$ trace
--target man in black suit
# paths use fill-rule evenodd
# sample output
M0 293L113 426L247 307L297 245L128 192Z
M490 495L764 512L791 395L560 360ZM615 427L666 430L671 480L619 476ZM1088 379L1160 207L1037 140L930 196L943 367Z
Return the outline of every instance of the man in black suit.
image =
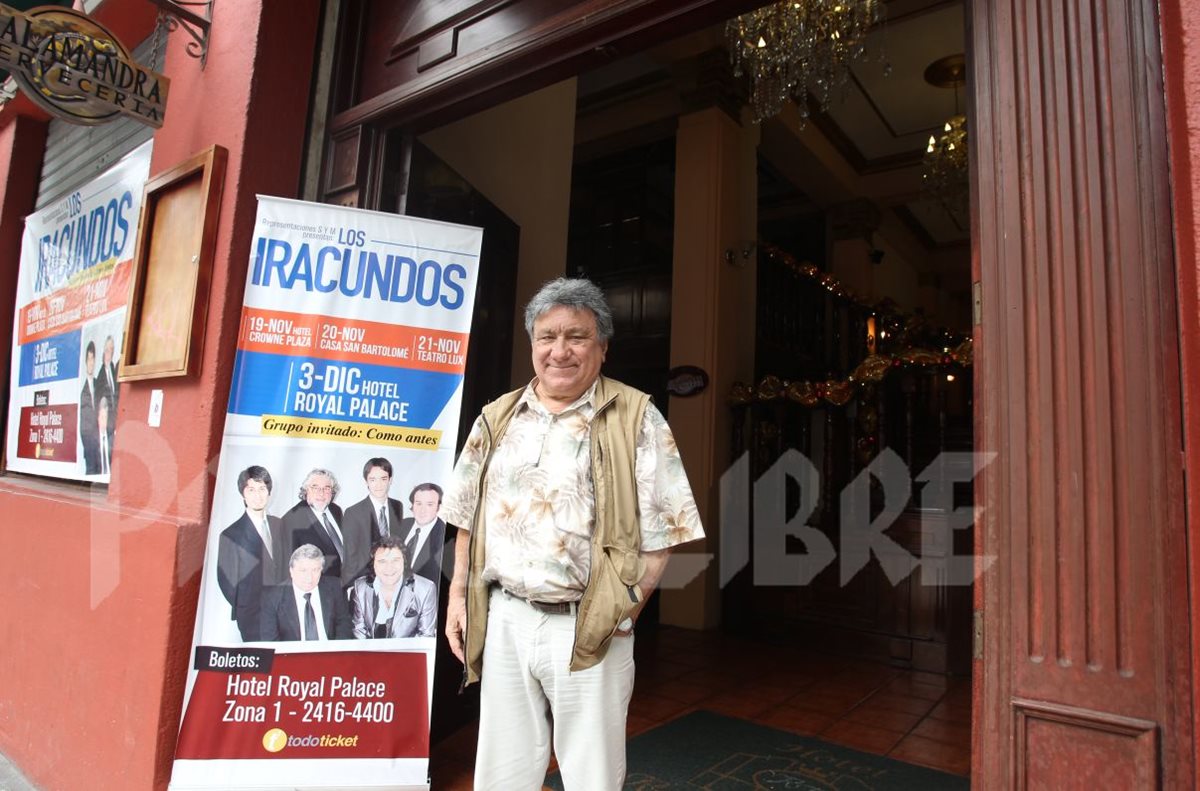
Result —
M445 539L445 522L438 517L442 495L441 487L433 483L420 483L410 493L410 509L413 516L401 522L399 534L405 546L414 573L428 579L436 586L441 584L443 547Z
M112 335L108 335L104 342L100 371L97 377L98 387L102 387L107 396L109 411L108 436L108 444L111 453L112 441L115 427L119 393L119 387L117 379L117 365L114 359L115 343Z
M98 451L100 462L99 472L104 475L109 474L111 469L112 437L112 425L113 419L109 408L108 394L99 396L96 406L96 413L97 435L99 447Z
M88 341L85 352L85 375L80 397L78 429L83 450L83 457L86 475L99 474L102 466L100 452L99 431L96 413L97 404L104 393L98 392L95 375L96 350L94 341Z
M333 502L340 490L335 475L327 469L315 468L308 473L299 491L300 501L283 515L282 522L283 528L288 537L287 546L294 549L306 544L310 544L320 548L325 557L324 574L340 582L345 552L345 540L342 530L342 510Z
M265 641L327 640L352 639L353 631L346 596L335 578L323 574L324 557L320 548L310 544L299 546L292 554L289 563L290 582L275 586L264 591L261 612L261 639Z
M236 621L243 641L247 642L260 640L261 619L260 612L263 591L286 580L284 561L287 556L280 518L266 514L266 510L273 484L270 474L264 467L253 465L239 473L237 485L246 507L242 516L223 531L219 537L217 571L219 588L231 606L231 617Z
M356 578L371 571L371 549L380 538L393 534L398 535L403 517L403 506L401 501L389 497L393 468L387 458L377 457L368 460L364 465L363 474L369 493L367 497L346 509L342 525L345 542L346 562L342 565L341 579L343 587L349 588Z

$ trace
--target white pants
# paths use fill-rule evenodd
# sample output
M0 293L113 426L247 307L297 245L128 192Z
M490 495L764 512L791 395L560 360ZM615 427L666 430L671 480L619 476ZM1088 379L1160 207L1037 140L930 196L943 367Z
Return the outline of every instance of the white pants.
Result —
M634 681L633 636L614 637L605 658L596 666L572 674L568 669L574 642L575 616L567 614L549 616L497 589L491 594L481 681L481 712L474 778L475 791L539 791L543 784L551 752L551 738L566 791L615 791L622 787L626 771L625 748L626 717Z

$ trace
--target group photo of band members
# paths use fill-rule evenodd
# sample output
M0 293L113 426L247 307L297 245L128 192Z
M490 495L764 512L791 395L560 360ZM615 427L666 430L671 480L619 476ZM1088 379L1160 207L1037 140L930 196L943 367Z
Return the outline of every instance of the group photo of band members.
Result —
M83 467L85 475L108 475L111 467L113 436L116 423L116 411L119 394L118 380L117 337L102 328L98 331L82 336L86 343L81 358L80 378L82 382L79 402L78 429Z
M380 456L366 459L352 481L341 480L331 468L311 466L294 487L280 484L265 464L248 464L236 474L236 495L244 506L240 515L218 534L216 580L241 642L435 637L445 524L439 517L443 489L435 482L416 482L398 499L393 461ZM235 496L233 491L220 491L216 497Z

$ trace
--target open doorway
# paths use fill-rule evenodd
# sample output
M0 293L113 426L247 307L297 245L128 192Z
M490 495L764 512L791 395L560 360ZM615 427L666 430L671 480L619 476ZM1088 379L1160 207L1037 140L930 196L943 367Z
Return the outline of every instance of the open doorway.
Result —
M972 321L967 156L950 155L935 163L928 149L938 149L962 112L965 68L962 6L943 3L887 21L888 38L922 44L884 49L854 65L844 95L801 130L795 113L763 122L757 151L758 205L755 378L734 400L736 437L732 457L747 453L756 480L790 450L810 462L816 492L795 492L785 512L791 517L803 501L809 526L819 529L840 557L795 591L760 584L766 576L746 568L725 589L725 612L754 613L733 627L746 632L783 632L798 628L807 640L833 650L922 672L963 675L970 674L971 587L963 582L942 584L916 564L931 563L941 569L947 556L971 557L973 540L967 524L950 531L945 523L973 503L970 475L959 475L958 485L929 478L958 475L973 449ZM869 562L845 562L852 521L885 518ZM846 513L857 506L852 488L870 469L869 513ZM886 480L883 457L896 462L897 481ZM894 543L897 567L879 558Z
M938 576L949 556L972 557L972 526L960 520L973 504L969 458L974 448L970 229L965 155L955 184L927 185L925 151L965 109L965 24L962 4L909 3L869 38L870 56L854 66L843 95L803 126L794 106L755 127L731 95L743 86L729 76L725 37L720 26L670 41L578 77L576 173L601 152L611 161L638 162L655 140L676 141L683 118L708 104L734 114L753 143L755 232L729 245L727 266L751 268L757 285L740 315L754 330L752 373L727 394L718 430L732 431L728 456L712 460L723 470L746 455L754 482L786 458L804 458L792 464L779 517L802 522L772 548L785 571L763 570L755 520L746 565L721 588L719 628L701 632L673 628L670 616L643 647L630 727L649 730L697 707L966 777L971 765L972 584ZM847 571L841 561L853 483L886 454L901 466L900 492L876 473L863 508L871 520L897 510L860 566ZM806 529L820 533L839 557L812 578L789 583L789 565L816 548L798 537ZM917 570L887 571L877 552L890 550L911 559ZM920 480L942 458L959 484ZM713 309L676 298L672 310ZM616 175L593 189L611 189L620 182ZM680 157L676 168L698 165Z
M1194 759L1192 620L1188 618L1188 525L1184 499L1178 302L1188 280L1187 211L1172 214L1172 195L1186 208L1186 155L1168 156L1165 128L1184 141L1179 112L1166 113L1164 92L1163 35L1176 52L1166 80L1179 80L1178 4L1146 0L964 1L970 15L974 154L971 320L976 355L971 370L976 432L970 442L989 462L975 482L979 565L995 561L976 587L971 651L976 674L974 781L983 784L1180 785L1191 778ZM734 448L730 361L747 389L759 384L754 341L760 293L775 298L776 285L759 287L759 217L791 200L823 211L863 196L881 211L882 229L868 240L840 239L835 228L811 218L822 244L784 252L844 284L907 256L894 225L933 237L924 258L941 256L925 217L905 223L902 196L920 188L887 189L926 146L920 139L891 154L870 146L908 128L896 120L916 107L882 105L908 91L855 93L798 133L793 115L760 127L746 123L718 23L755 7L754 0L626 0L557 4L534 0L412 4L369 0L348 5L331 74L334 95L320 193L325 200L377 209L381 131L400 124L413 134L437 133L426 144L515 221L521 231L516 302L565 269L573 165L583 144L599 143L611 154L674 137L676 155L669 362L693 366L708 348L709 390L670 401L670 419L696 451L685 463L697 478L709 527L720 523L716 494ZM929 639L910 628L895 645L862 617L850 634L793 633L803 647L734 643L720 626L736 617L718 573L705 570L702 583L664 599L658 647L639 637L638 645L660 659L657 673L643 662L639 692L675 701L639 707L640 729L700 700L757 716L740 676L768 687L801 684L810 705L842 670L914 674ZM921 83L923 66L952 53L919 24L960 5L953 0L888 0L887 47L895 85ZM897 439L906 396L922 409L938 395L902 381L895 405L884 399L878 444ZM814 457L854 458L847 431L834 426L830 444L793 409L784 419L808 428ZM949 293L951 273L925 268L875 285ZM792 615L806 616L804 593L792 583L779 586ZM793 306L771 317L778 329L835 312L802 314ZM513 341L512 382L528 381L528 351ZM761 655L796 653L786 672L764 675ZM823 382L840 383L849 363L837 362ZM862 255L863 248L883 251L882 267ZM691 691L667 687L689 672ZM821 326L841 333L845 322L822 319ZM916 54L916 70L901 67L903 54ZM787 156L772 154L778 137L788 144ZM876 658L853 659L855 643ZM887 136L868 133L888 118ZM795 542L776 553L794 559ZM804 662L813 650L830 659Z
M939 534L954 508L971 506L970 484L956 487L940 511L923 500L917 478L942 452L972 450L970 242L966 210L921 185L926 144L965 103L964 93L928 85L923 72L932 62L966 51L960 3L910 3L871 38L906 43L885 49L892 73L884 77L878 57L855 66L844 97L801 129L795 107L757 126L744 113L720 24L665 42L443 126L413 130L414 139L514 221L520 236L513 314L540 281L565 274L588 274L608 289L619 323L607 368L653 394L669 417L674 400L667 387L672 360L672 313L714 309L682 298L672 287L693 274L673 254L681 228L673 218L680 168L693 166L675 150L681 117L717 106L750 142L750 233L730 244L726 265L750 272L753 296L738 312L755 339L740 388L721 393L716 426L731 438L709 465L722 471L748 453L753 481L794 450L817 472L809 525L841 550L844 492L872 461L887 451L903 463L909 485L887 538L922 561L951 553L970 556L970 528ZM803 584L764 583L752 559L706 607L707 630L691 629L666 612L638 626L638 680L628 720L631 734L645 733L698 709L964 777L971 768L971 586L931 583L918 572L891 578L873 554L856 574L844 575L838 562ZM512 333L512 385L528 381L527 351L520 329ZM470 727L446 740L461 772ZM877 483L869 498L872 518L894 503ZM794 482L787 488L785 514L793 518L805 497ZM788 539L781 551L796 557L810 550L802 540ZM930 546L929 533L951 536L949 545ZM885 366L863 383L863 366Z

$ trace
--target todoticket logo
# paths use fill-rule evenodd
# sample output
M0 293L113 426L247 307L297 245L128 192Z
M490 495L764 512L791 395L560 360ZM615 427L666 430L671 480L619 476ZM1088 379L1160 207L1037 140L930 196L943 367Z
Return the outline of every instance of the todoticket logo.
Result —
M264 749L271 753L278 753L286 747L314 749L345 748L357 747L359 735L350 736L331 734L295 736L290 736L280 728L272 728L263 735L262 742Z
M263 747L269 752L276 753L280 751L287 745L288 737L286 733L280 728L272 728L265 733L262 740Z

